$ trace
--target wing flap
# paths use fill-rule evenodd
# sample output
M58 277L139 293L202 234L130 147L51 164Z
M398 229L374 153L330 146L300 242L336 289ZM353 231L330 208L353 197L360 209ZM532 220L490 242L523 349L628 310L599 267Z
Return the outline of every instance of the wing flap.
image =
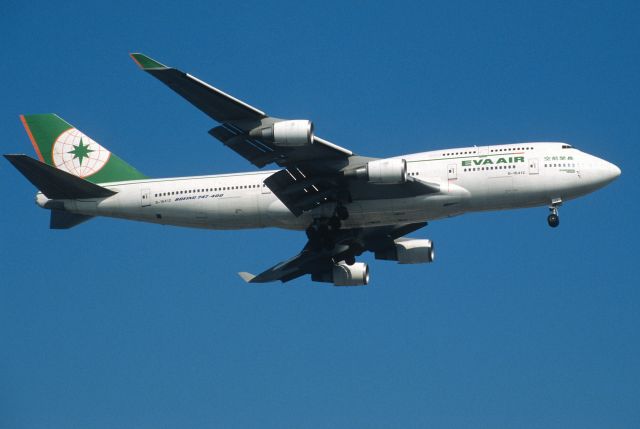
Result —
M321 176L307 175L299 168L288 168L277 172L268 177L264 182L267 186L294 215L299 216L304 212L313 208L326 201L335 200L339 189L336 185L335 181L328 176Z
M260 168L274 161L278 158L278 154L271 148L264 144L228 126L223 125L214 128L209 131L211 135L222 142L226 146L233 150L241 156L248 160L253 164Z

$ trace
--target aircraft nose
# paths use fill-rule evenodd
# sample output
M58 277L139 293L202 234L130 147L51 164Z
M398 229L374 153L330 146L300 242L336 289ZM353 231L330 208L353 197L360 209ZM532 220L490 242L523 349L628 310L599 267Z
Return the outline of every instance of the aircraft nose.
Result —
M621 174L621 169L617 166L614 164L607 161L604 162L605 166L604 169L606 173L608 181L612 181L619 177Z
M619 177L621 173L621 169L616 165L605 160L599 160L601 161L598 166L599 174L598 172L599 180L604 185L610 183Z

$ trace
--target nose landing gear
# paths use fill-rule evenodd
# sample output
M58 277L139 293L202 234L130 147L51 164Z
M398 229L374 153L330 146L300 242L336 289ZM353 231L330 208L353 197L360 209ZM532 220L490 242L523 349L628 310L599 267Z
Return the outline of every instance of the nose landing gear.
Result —
M558 212L558 208L561 204L562 203L561 199L553 199L549 209L551 213L548 216L547 220L550 227L554 228L558 227L560 222Z

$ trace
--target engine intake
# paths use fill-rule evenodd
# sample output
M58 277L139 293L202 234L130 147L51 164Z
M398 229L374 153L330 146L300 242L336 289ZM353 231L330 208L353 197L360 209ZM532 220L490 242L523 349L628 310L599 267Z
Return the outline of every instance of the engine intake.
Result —
M313 143L314 136L313 131L313 123L308 120L288 120L277 122L270 126L261 128L257 128L249 132L250 136L274 143L274 145L284 147L295 147L309 145Z
M434 244L431 240L425 239L396 239L395 245L383 251L375 252L376 259L389 260L398 261L399 264L405 264L428 263L433 262L435 258L435 249Z

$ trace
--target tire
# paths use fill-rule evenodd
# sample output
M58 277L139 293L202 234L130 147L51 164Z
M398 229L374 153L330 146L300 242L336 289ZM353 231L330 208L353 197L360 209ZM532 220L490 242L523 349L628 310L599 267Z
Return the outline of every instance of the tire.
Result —
M559 216L553 213L549 215L547 220L550 227L555 228L559 226Z

